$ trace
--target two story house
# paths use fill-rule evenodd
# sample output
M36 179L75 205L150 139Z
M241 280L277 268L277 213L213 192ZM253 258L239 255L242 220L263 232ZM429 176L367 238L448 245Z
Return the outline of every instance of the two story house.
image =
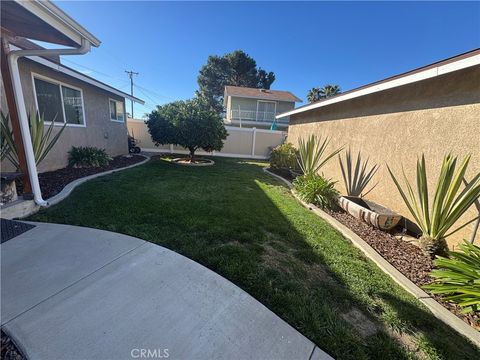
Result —
M224 94L224 106L226 110L225 117L225 124L232 126L266 128L270 128L275 120L276 127L280 130L287 130L290 118L286 117L276 121L275 118L278 114L295 109L295 102L301 102L303 101L288 91L272 90L232 86L226 86Z

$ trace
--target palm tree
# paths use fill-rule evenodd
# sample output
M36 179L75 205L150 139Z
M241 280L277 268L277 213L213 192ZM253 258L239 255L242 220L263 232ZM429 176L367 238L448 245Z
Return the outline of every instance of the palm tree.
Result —
M339 94L341 92L341 88L337 85L328 84L326 85L320 89L321 97L323 99Z
M307 100L311 103L320 100L320 88L316 87L315 87L310 90L309 89L307 96Z
M310 90L307 95L307 99L310 103L336 95L340 93L341 89L339 85L326 84L321 88L315 87Z

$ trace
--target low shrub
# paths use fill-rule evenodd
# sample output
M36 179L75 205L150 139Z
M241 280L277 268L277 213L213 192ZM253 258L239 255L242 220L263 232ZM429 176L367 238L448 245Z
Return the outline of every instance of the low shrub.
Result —
M303 175L296 178L293 182L294 188L301 198L305 201L313 204L325 209L336 209L338 206L338 199L339 193L335 188L335 182L316 174L312 174L308 175Z
M439 268L432 271L431 276L435 278L434 283L423 287L434 294L444 295L444 300L454 302L463 308L463 312L472 312L480 310L480 247L466 241L460 247L460 251L453 251L449 252L449 258L438 256L434 264Z
M297 159L297 155L298 151L295 148L291 143L285 143L275 147L272 151L270 158L270 167L273 169L285 169L297 171L299 170Z
M68 158L69 166L78 168L95 167L100 167L107 166L112 158L106 153L105 149L101 149L94 147L77 147L73 146L71 150L68 153Z

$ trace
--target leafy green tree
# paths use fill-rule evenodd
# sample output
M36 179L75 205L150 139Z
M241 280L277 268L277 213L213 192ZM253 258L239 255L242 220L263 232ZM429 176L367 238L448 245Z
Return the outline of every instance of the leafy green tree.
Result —
M307 99L310 103L336 95L340 93L341 93L341 88L337 85L328 84L323 87L319 88L315 87L310 90L309 91L307 95Z
M157 146L160 145L170 144L182 146L186 148L190 151L190 160L194 159L195 151L201 148L208 152L215 151L220 151L223 147L223 142L228 135L220 115L213 110L209 105L199 99L194 99L185 101L177 101L161 106L157 106L157 109L148 114L147 126L153 141Z
M206 63L200 70L197 81L200 89L196 93L197 97L201 99L211 106L218 112L223 111L223 99L224 89L226 85L237 86L270 89L271 84L275 81L275 76L273 72L269 72L257 67L256 61L242 50L237 50L222 56L210 55Z

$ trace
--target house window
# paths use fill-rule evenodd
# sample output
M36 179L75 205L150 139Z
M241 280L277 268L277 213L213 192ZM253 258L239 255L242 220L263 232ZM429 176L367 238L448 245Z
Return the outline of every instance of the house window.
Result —
M257 100L257 113L256 120L259 121L272 121L275 119L276 111L276 102L259 100L258 102Z
M66 123L70 125L85 126L83 99L81 89L76 89L69 86L34 77L34 81L37 104L37 108L41 116L43 116L45 122Z
M110 114L110 118L112 121L123 122L124 122L124 113L125 113L124 109L124 105L123 101L118 101L110 99L109 102Z

